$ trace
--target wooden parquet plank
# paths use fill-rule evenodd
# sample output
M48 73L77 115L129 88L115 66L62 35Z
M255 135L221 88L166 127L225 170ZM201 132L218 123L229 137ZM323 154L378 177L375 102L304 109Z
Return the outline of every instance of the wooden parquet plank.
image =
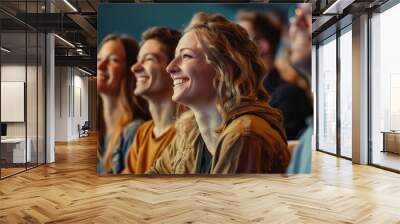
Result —
M284 176L280 175L242 175L238 177L166 177L154 178L127 176L97 176L95 166L97 144L94 136L67 143L56 145L56 163L39 167L7 179L0 181L0 223L172 223L375 223L400 223L400 175L368 166L355 165L348 161L317 152L313 153L313 175Z

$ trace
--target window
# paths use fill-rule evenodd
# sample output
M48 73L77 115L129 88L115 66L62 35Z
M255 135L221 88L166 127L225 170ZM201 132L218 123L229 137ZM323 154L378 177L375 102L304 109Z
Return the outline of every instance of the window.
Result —
M373 164L393 169L400 170L400 102L399 98L400 94L400 66L398 52L400 52L400 46L398 42L400 38L400 30L393 27L398 27L398 21L400 21L400 6L399 4L381 13L374 15L371 19L371 86L370 112L372 149L371 160Z
M352 158L352 33L351 26L349 26L343 30L340 39L340 155L345 157Z
M334 35L326 41L319 45L318 52L318 122L317 145L318 149L324 151L332 153L336 153L336 129L336 92L337 94L336 85L336 75L337 77L336 68L336 36Z

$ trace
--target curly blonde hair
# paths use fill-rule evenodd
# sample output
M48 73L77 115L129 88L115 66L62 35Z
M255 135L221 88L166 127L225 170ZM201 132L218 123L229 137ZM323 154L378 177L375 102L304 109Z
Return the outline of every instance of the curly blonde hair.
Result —
M224 120L228 120L227 114L242 103L260 101L268 104L270 97L268 93L263 86L263 81L267 73L267 70L263 62L256 45L250 40L246 30L239 25L228 20L223 16L219 14L209 14L200 12L194 15L189 25L185 28L184 33L193 31L205 51L206 60L214 69L216 74L213 83L217 91L217 106ZM279 120L281 119L281 115L278 110L268 107L269 113Z

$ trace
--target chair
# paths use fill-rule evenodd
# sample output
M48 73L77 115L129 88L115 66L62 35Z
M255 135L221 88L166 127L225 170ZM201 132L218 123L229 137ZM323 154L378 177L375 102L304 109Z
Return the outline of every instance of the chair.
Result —
M85 137L89 136L90 125L89 121L85 121L85 123L80 127L79 123L78 126L79 138L81 137Z

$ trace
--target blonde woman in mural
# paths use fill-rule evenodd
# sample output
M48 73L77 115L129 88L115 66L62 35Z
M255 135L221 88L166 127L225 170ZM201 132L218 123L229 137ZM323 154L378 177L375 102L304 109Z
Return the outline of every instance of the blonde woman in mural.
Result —
M256 46L251 41L246 31L238 25L217 14L211 15L203 13L197 13L192 19L179 42L175 52L175 59L166 67L174 82L174 89L173 100L187 106L191 110L181 115L176 125L177 132L175 139L148 173L217 174L248 173L285 173L290 159L290 154L287 147L281 114L276 110L268 106L269 95L262 85L266 70Z
M148 119L149 116L144 102L133 94L135 87L134 77L129 68L136 62L138 50L138 44L131 38L125 36L111 35L104 39L99 48L100 49L97 58L97 87L100 97L100 127L98 157L97 170L99 174L114 173L119 173L123 170L125 157L134 137L137 128L143 121Z

